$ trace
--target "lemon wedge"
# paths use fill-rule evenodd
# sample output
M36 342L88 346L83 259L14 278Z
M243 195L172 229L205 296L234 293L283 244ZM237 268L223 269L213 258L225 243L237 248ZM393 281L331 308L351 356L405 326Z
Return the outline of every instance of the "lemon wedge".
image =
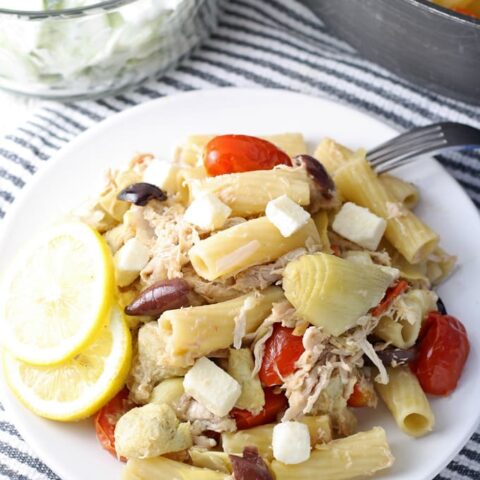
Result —
M63 224L50 229L32 241L19 255L6 275L1 289L0 318L4 346L17 358L33 365L53 365L69 359L82 350L108 321L109 313L115 293L113 260L106 242L94 229L83 223L77 222Z
M130 332L126 324L123 314L116 305L111 311L109 325L103 327L91 344L73 358L59 365L49 366L34 366L17 359L5 349L3 353L3 365L5 378L11 390L24 405L39 416L59 421L74 421L83 419L93 414L114 396L122 387L130 368L132 352Z

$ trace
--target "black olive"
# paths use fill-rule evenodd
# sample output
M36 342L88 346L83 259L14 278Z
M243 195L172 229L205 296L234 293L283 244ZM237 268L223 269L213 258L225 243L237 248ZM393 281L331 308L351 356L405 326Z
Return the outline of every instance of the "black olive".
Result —
M404 350L399 348L387 347L386 349L380 350L376 352L378 356L383 363L388 366L393 366L405 364L409 363L415 360L417 354L417 350L413 347L409 349Z
M139 206L144 206L151 200L155 199L161 201L166 200L167 196L161 189L154 185L148 183L140 182L128 186L121 191L117 196L118 199L124 201L132 203Z
M265 462L258 452L257 448L253 446L245 446L243 453L243 457L236 455L229 455L233 471L233 477L237 480L274 480Z
M153 284L145 290L140 293L125 309L126 314L132 316L139 316L144 315L153 316L157 316L168 310L176 309L190 305L189 295L191 288L185 280L181 279L172 279L159 281Z
M315 183L323 196L327 200L331 200L335 192L335 184L323 165L320 162L310 155L303 154L295 156L292 160L293 165L298 166L304 166L308 173Z
M447 315L448 313L446 308L445 305L440 297L438 297L437 304L437 308L438 312L439 312L443 315Z

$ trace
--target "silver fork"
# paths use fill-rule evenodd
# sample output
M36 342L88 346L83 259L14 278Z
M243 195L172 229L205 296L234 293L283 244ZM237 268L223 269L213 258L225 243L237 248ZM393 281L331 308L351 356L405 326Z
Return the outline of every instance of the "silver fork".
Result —
M458 123L450 122L442 122L423 127L415 128L388 141L371 150L367 154L367 158L377 173L383 173L411 162L421 155L430 154L434 155L449 150L456 150L480 148L480 130L470 126Z

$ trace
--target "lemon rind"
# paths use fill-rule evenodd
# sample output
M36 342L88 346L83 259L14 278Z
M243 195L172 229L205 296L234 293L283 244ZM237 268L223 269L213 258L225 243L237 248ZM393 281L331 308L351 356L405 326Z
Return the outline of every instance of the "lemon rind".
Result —
M100 378L102 379L108 373L112 379L105 389L101 391L89 401L84 400L84 405L77 398L76 402L80 405L68 412L68 403L62 404L58 402L49 402L42 399L31 401L32 397L26 390L16 373L16 368L18 360L6 351L3 352L3 369L5 378L9 387L17 399L27 408L37 415L49 419L64 422L78 421L89 417L97 411L112 398L116 395L123 386L130 369L132 354L132 346L131 335L122 312L115 306L112 311L110 327L113 335L114 345L111 356L116 358L109 359L106 363L114 364L110 369L106 367Z
M20 343L11 333L8 328L4 329L4 347L16 358L31 365L40 366L58 365L72 358L87 346L98 333L102 327L107 324L114 299L116 295L114 264L109 247L104 238L95 230L86 224L78 222L72 222L55 227L48 231L31 243L30 247L22 253L26 256L36 244L44 238L51 238L64 232L68 234L71 229L76 229L78 234L86 241L100 248L95 259L103 263L102 278L97 282L103 286L98 292L99 306L95 320L73 340L68 348L51 348L40 349L28 344ZM20 261L15 263L14 268L18 268Z

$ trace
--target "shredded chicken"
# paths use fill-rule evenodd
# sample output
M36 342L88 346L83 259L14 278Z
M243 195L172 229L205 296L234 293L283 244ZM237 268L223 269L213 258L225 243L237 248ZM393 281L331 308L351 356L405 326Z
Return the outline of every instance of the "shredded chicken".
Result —
M247 316L248 312L255 308L259 301L261 297L257 290L254 295L246 298L238 314L235 316L234 321L235 326L234 329L234 334L233 345L235 349L240 349L242 345L242 341L246 333L247 321Z
M188 265L183 268L183 278L187 281L194 291L200 295L209 303L216 303L226 301L253 290L262 290L275 283L281 280L284 269L288 263L307 253L312 253L319 250L317 245L311 249L299 248L295 249L280 257L274 262L267 264L250 267L232 278L222 280L208 281L198 276L192 267Z
M278 258L275 262L267 264L252 267L242 272L236 276L235 281L234 288L242 292L246 292L255 289L263 290L264 289L278 281L282 278L283 271L287 264L292 261L307 253L306 248L297 248Z
M138 238L150 248L153 254L151 260L141 272L140 276L144 287L148 287L155 282L161 280L182 277L182 268L189 262L188 253L192 246L200 240L198 231L190 224L183 219L184 207L177 203L167 201L162 203L153 201L143 208L142 217L135 226Z
M363 366L363 354L367 355L378 368L380 372L378 378L382 382L389 379L385 368L367 338L376 326L378 319L368 315L360 320L356 328L339 337L328 336L320 327L309 327L306 331L303 338L304 352L296 363L297 370L284 380L284 386L289 402L289 406L283 418L284 421L295 419L312 412L320 411L340 413L346 406L346 401L353 390L353 386L356 381L357 369ZM333 379L340 381L341 393L333 404L321 407L325 403L324 392L331 387Z
M175 407L178 418L182 421L186 421L190 422L193 441L195 445L202 446L206 448L210 448L216 445L216 441L204 435L204 431L212 431L220 433L225 432L234 432L237 430L235 420L227 416L223 417L217 416L208 411L205 407L185 393L178 401Z
M233 278L225 281L208 281L197 275L192 266L188 265L182 269L184 279L189 284L194 291L205 299L209 303L217 303L233 299L243 294L236 289L233 283Z
M331 245L334 245L340 248L341 251L346 250L354 251L363 250L360 246L348 240L343 237L332 231L328 230L327 234Z

